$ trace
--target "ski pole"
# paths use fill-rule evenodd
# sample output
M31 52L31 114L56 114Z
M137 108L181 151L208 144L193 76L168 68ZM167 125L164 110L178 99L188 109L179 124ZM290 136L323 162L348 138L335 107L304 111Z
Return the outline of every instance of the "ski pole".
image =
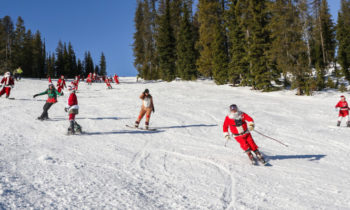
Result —
M256 130L254 130L255 132L265 137L275 141L287 147L289 146L285 144L278 140L263 134L260 132Z

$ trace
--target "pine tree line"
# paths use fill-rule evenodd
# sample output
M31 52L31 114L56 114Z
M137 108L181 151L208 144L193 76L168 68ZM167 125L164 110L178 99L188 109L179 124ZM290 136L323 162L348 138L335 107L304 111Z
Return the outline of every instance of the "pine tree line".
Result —
M299 95L308 94L316 90L321 90L328 86L326 75L329 68L334 67L337 78L344 77L350 80L350 39L348 35L350 31L350 0L341 0L341 8L339 12L337 25L334 23L330 14L328 0L199 0L195 13L193 15L192 6L193 2L189 0L138 0L135 16L135 28L133 48L135 58L134 65L143 79L162 79L169 82L177 77L187 80L195 79L201 76L213 78L217 84L229 84L245 86L250 86L257 90L270 91L282 86L296 88ZM340 64L341 70L337 69L336 63Z
M100 75L106 75L106 58L102 52L99 65L95 65L89 51L86 52L83 60L77 59L76 54L71 43L63 43L59 40L55 53L46 52L45 41L43 40L39 31L32 33L31 30L26 30L23 19L18 17L15 27L9 15L4 17L0 19L0 73L3 73L7 71L12 71L20 67L22 68L24 77L40 78L44 78L48 76L57 77L64 75L71 78L77 75L87 76L91 72L95 72Z

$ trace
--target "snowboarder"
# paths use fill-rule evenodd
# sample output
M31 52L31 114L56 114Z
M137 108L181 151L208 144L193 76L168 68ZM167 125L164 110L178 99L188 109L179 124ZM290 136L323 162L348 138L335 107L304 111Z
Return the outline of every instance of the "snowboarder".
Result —
M113 77L116 84L119 84L119 81L117 73L116 75L115 73L114 77Z
M336 109L339 108L339 116L337 124L337 126L340 126L342 119L343 118L345 118L347 123L347 127L350 127L349 114L349 107L344 95L342 95L340 100L335 107Z
M112 89L112 87L110 83L110 81L108 77L105 78L105 82L106 84L108 89Z
M68 133L69 135L82 132L81 127L75 120L75 115L79 114L78 113L79 108L76 94L74 93L76 92L74 88L72 86L68 86L68 90L70 93L67 106L65 107L65 111L69 113L69 119L70 125L68 129Z
M146 115L145 128L146 129L150 128L149 127L149 123L151 114L151 112L155 112L154 104L153 103L153 99L151 95L149 94L149 90L147 89L145 89L143 93L140 96L141 101L142 99L142 104L140 112L138 117L136 121L135 122L135 127L138 128L140 122L144 116L145 115Z
M255 153L259 161L265 164L264 156L259 152L258 147L255 143L250 133L254 128L254 122L252 118L247 114L243 112L238 109L237 105L233 104L229 107L230 111L226 117L223 126L224 137L225 137L227 141L231 139L230 135L228 131L229 128L236 141L240 144L240 146L245 152L248 156L253 165L255 161L253 154L250 152L252 151Z
M63 74L60 79L59 79L57 83L57 88L59 89L57 89L59 93L61 93L65 86L65 88L67 88Z
M2 87L1 91L0 92L0 97L4 94L6 93L6 98L9 98L11 90L12 89L14 85L14 81L13 77L12 77L10 72L6 72L0 83L0 88Z
M47 94L48 96L48 98L43 108L43 112L40 117L36 118L40 120L45 120L49 119L48 115L48 111L51 107L53 104L57 102L57 95L63 95L63 91L62 93L60 93L57 91L52 83L50 83L48 89L42 93L36 94L32 97L34 98L38 96Z

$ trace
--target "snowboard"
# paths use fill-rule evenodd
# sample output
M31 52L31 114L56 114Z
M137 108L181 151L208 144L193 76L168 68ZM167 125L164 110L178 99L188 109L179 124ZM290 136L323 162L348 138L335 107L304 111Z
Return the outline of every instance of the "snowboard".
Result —
M147 129L133 126L129 125L126 125L126 127L136 129L147 131L155 131L158 129L153 128L149 128Z

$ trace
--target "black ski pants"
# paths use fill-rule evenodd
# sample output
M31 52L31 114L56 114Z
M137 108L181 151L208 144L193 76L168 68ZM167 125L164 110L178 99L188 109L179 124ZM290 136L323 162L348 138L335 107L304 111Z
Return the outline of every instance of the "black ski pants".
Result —
M43 119L48 119L48 111L51 107L53 104L54 103L50 103L46 102L43 108L43 112L41 116L39 117Z

